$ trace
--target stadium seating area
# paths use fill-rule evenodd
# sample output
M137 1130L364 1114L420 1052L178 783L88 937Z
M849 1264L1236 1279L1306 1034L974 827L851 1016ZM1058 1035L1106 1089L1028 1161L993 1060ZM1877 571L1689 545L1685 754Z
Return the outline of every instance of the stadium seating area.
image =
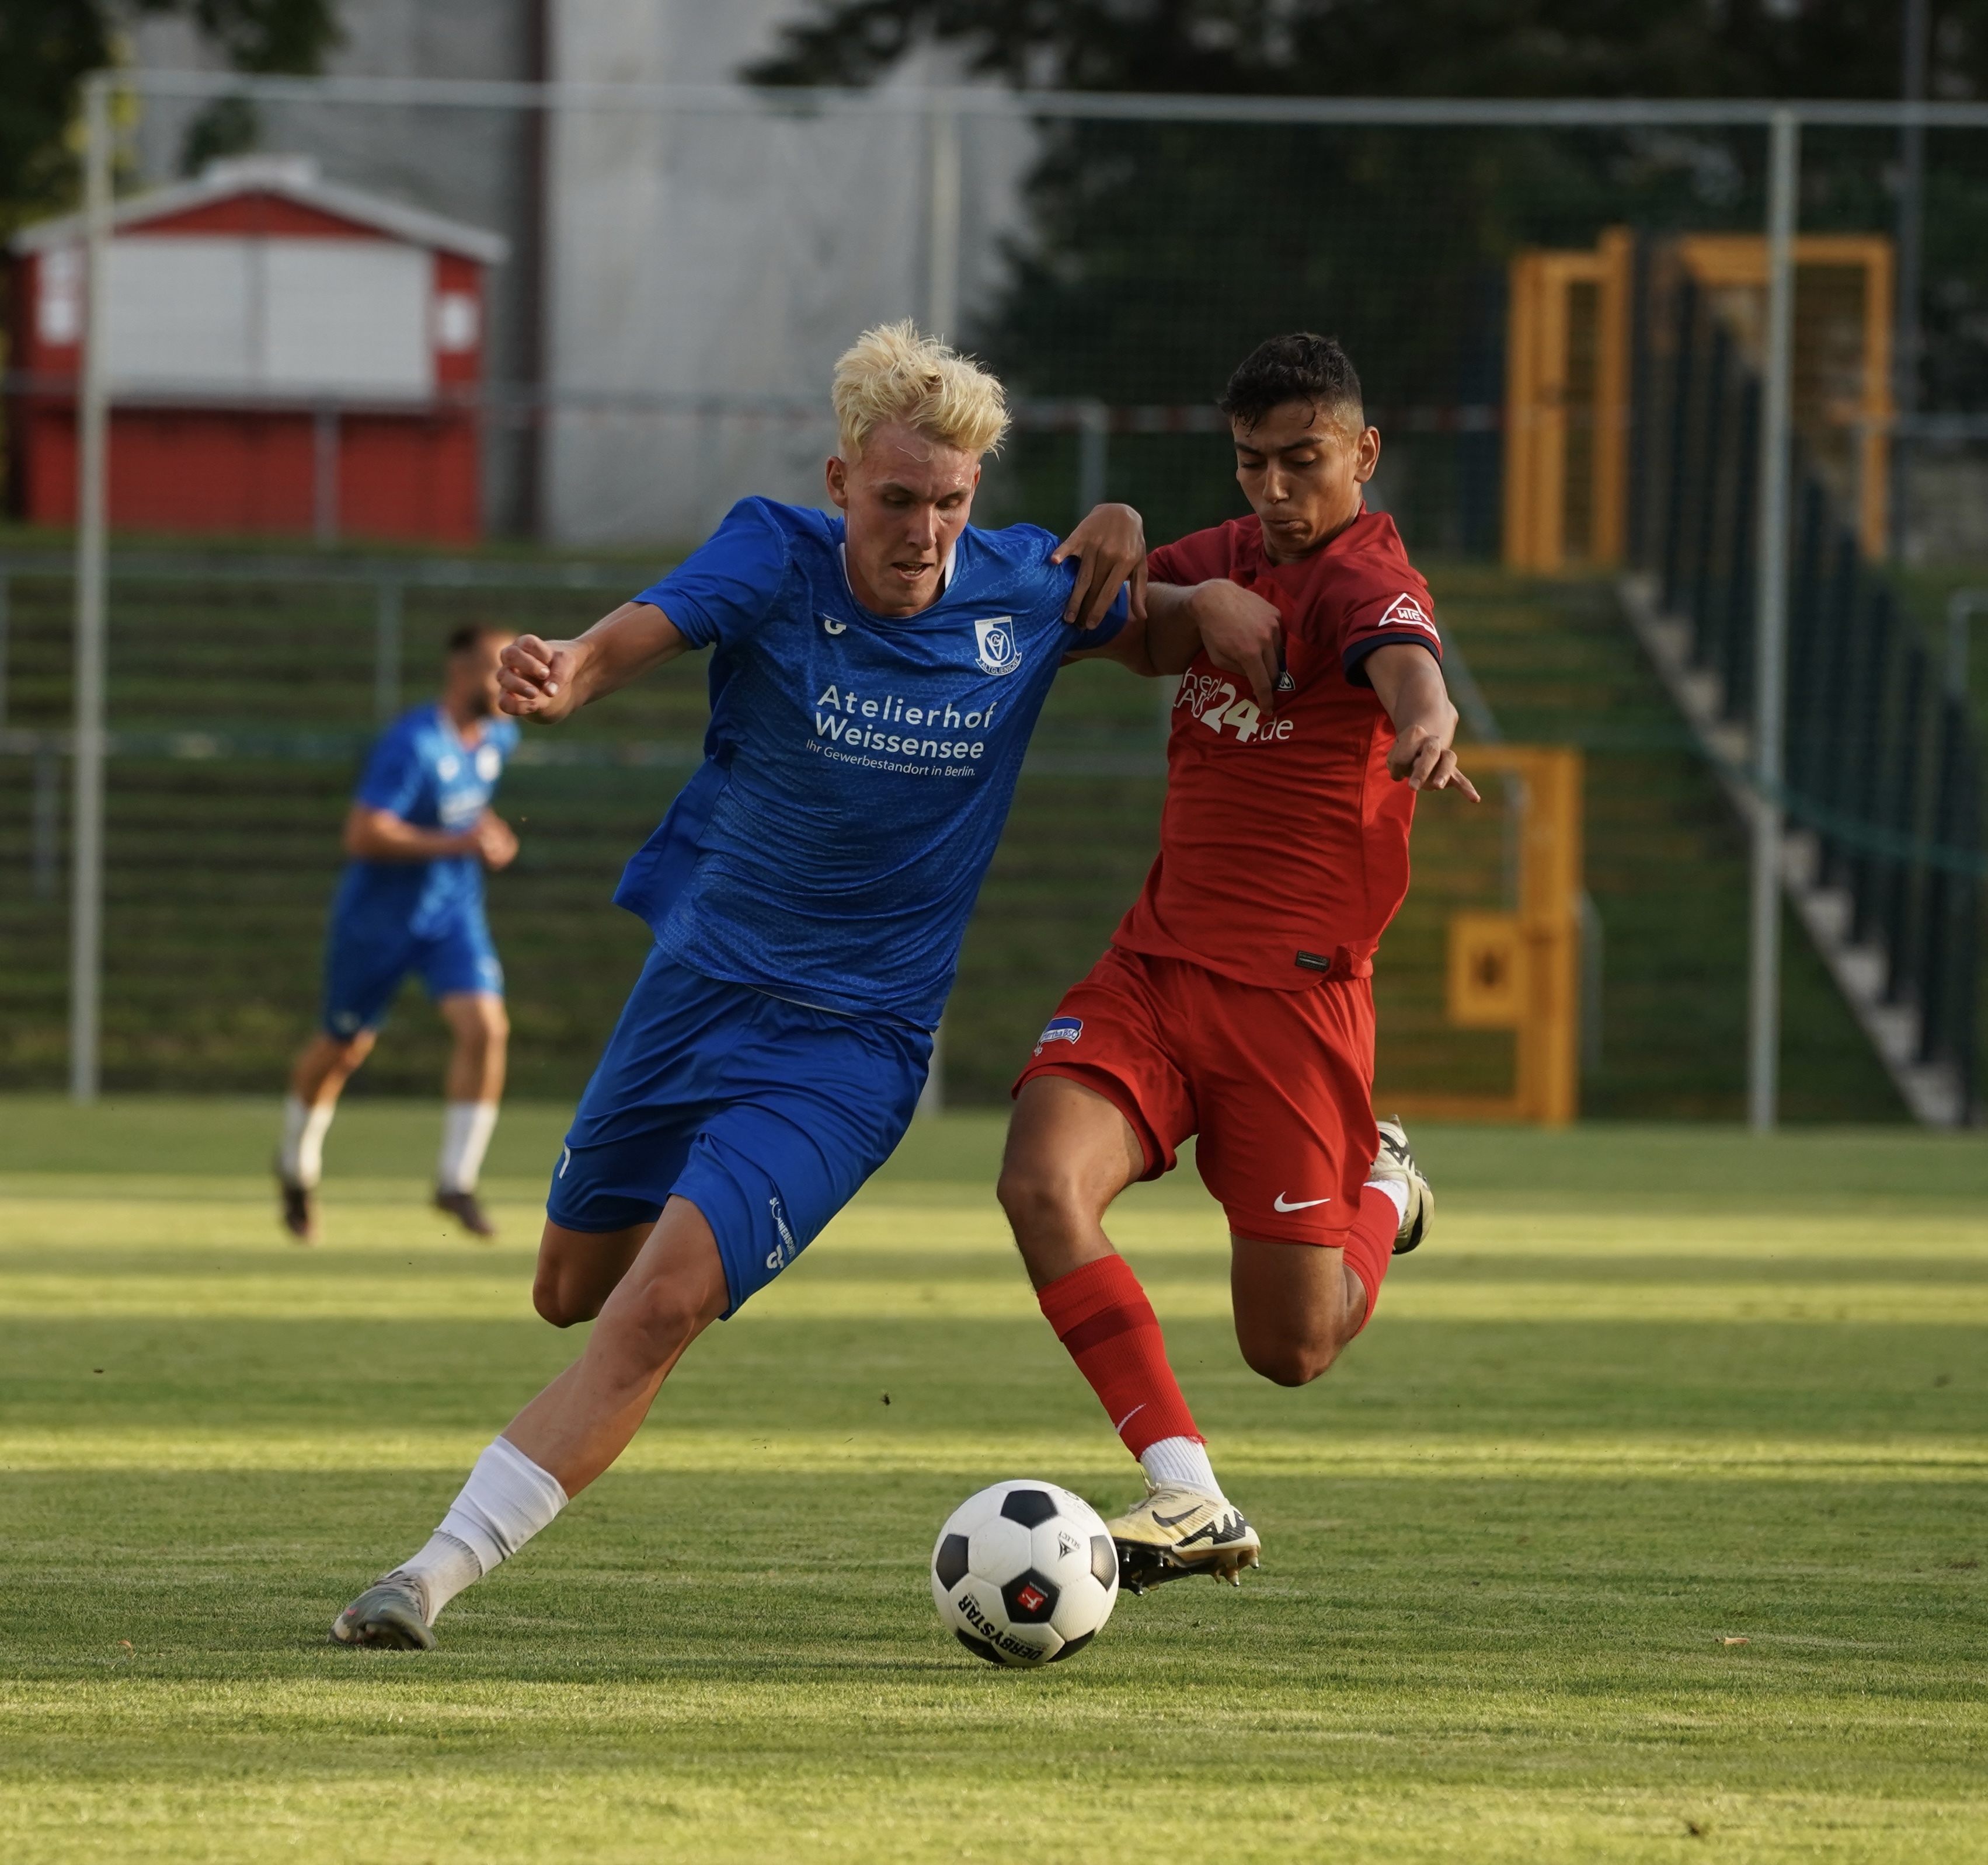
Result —
M127 751L110 765L104 1079L113 1089L272 1092L313 1012L322 916L338 867L337 826L374 716L373 616L366 593L319 585L117 585L113 603L111 721ZM1611 1117L1733 1117L1742 1090L1746 877L1740 832L1601 584L1524 582L1486 567L1436 567L1436 593L1507 738L1582 744L1588 752L1588 881L1606 935L1599 1066L1584 1083L1585 1111ZM1162 787L1158 696L1107 666L1074 668L1058 684L968 941L947 1030L947 1095L953 1103L995 1104L1063 985L1094 958L1150 862ZM559 1099L582 1083L643 951L643 929L607 904L617 874L695 761L704 711L702 659L679 664L533 747L553 762L521 763L507 779L500 806L522 830L522 855L491 887L493 921L510 977L515 1093ZM1418 827L1419 887L1383 950L1381 1090L1496 1092L1509 1076L1509 1035L1448 1029L1441 1009L1444 924L1453 907L1494 897L1499 876L1498 825L1437 798ZM0 931L14 958L0 986L0 1086L56 1086L64 1071L65 878L35 870L32 759L0 757ZM1898 1099L1798 932L1789 939L1786 1111L1796 1119L1898 1118ZM68 590L60 578L13 579L5 724L16 733L60 731L68 724ZM593 591L408 590L404 697L418 698L448 627L474 613L552 628L581 626L610 603ZM428 1093L442 1063L441 1035L411 990L357 1091Z

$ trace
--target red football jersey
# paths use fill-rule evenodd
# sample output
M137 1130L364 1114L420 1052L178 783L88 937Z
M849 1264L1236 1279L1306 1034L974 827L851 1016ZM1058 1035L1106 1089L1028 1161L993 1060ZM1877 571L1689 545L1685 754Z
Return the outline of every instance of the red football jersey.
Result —
M1253 515L1195 534L1150 554L1152 580L1182 586L1224 576L1270 600L1283 617L1286 667L1296 690L1280 694L1274 715L1263 715L1244 684L1199 653L1185 675L1172 715L1160 856L1113 939L1123 948L1193 961L1242 982L1294 991L1371 971L1372 952L1407 891L1414 792L1387 772L1394 728L1361 668L1366 654L1389 643L1415 643L1441 656L1427 584L1410 564L1391 517L1364 512L1321 549L1293 563L1273 564L1264 556L1259 521Z

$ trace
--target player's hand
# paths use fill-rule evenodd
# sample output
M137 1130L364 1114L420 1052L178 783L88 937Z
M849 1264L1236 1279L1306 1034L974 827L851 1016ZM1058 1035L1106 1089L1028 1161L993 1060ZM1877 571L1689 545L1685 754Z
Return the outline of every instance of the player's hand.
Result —
M580 644L568 640L547 642L531 633L516 637L500 651L499 707L509 715L551 723L568 717L579 704L578 678L581 660Z
M1412 791L1438 790L1454 786L1473 802L1482 802L1481 796L1459 766L1455 750L1446 738L1422 724L1412 724L1398 734L1388 754L1388 763L1391 777L1408 783Z
M1080 559L1080 569L1063 613L1063 620L1088 630L1104 621L1121 584L1131 580L1131 617L1135 622L1145 620L1146 549L1142 517L1128 505L1106 504L1094 507L1052 555L1050 562L1058 565L1073 557Z
M469 830L472 850L487 868L495 871L507 867L515 859L519 846L516 835L506 822L487 809Z
M1217 667L1246 681L1259 708L1266 715L1273 711L1283 650L1283 623L1279 612L1267 600L1226 579L1217 579L1197 585L1189 602L1189 613L1199 630L1202 648Z

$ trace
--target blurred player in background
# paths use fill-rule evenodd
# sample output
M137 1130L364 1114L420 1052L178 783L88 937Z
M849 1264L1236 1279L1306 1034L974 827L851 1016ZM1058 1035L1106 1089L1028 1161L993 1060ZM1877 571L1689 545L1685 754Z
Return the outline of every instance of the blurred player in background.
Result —
M984 532L968 523L982 461L1008 424L999 383L908 323L867 331L837 363L833 390L840 444L826 469L828 495L843 516L749 498L678 569L573 642L522 637L505 652L506 709L553 722L690 648L713 647L706 761L627 870L616 899L649 921L656 943L577 1112L553 1181L533 1299L560 1326L599 1316L581 1357L529 1403L485 1451L430 1542L340 1613L331 1635L343 1643L426 1647L448 1600L514 1552L620 1454L689 1343L777 1276L895 1148L916 1106L967 920L1004 823L1031 731L1060 665L1073 654L1111 657L1147 673L1139 623L1144 527L1128 507L1100 506L1064 543L1029 525Z
M350 859L333 905L327 941L322 1029L299 1056L292 1071L277 1164L283 1227L299 1242L313 1242L323 1143L343 1086L372 1051L378 1030L406 975L417 973L454 1035L434 1203L478 1238L495 1234L475 1195L478 1173L496 1121L505 1075L508 1029L502 971L485 917L482 870L505 867L517 853L517 837L489 806L519 728L499 712L499 656L514 631L478 623L459 627L448 640L444 688L439 699L406 712L377 742L345 822L343 844Z
M1320 1375L1369 1319L1391 1255L1413 1250L1426 1235L1433 1200L1398 1123L1374 1121L1372 954L1406 892L1415 792L1453 785L1476 800L1451 748L1457 717L1445 691L1432 601L1389 517L1366 509L1362 492L1380 458L1354 369L1334 341L1303 333L1266 342L1237 368L1222 398L1251 513L1151 553L1148 651L1155 666L1187 667L1173 710L1160 856L1104 958L1064 998L1020 1078L999 1192L1043 1310L1148 1478L1145 1499L1110 1525L1134 1590L1196 1571L1232 1579L1259 1556L1256 1532L1222 1494L1141 1286L1101 1228L1104 1212L1128 1184L1171 1170L1180 1143L1198 1133L1197 1168L1229 1219L1234 1325L1247 1363L1280 1384L1300 1385Z

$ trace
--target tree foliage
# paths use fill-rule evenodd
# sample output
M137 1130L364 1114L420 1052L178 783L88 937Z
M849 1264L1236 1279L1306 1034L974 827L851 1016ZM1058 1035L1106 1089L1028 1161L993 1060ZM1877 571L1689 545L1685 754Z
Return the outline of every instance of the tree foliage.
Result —
M749 74L767 83L868 83L925 42L958 46L973 71L1019 84L1106 91L1452 96L1871 96L1896 94L1902 60L1900 0L816 0L810 14L782 31L779 49ZM1988 87L1988 0L1943 0L1934 8L1932 94L1972 97Z
M0 227L59 208L73 200L78 181L73 131L83 77L117 63L119 28L134 15L178 13L188 18L236 69L248 73L315 73L340 36L335 0L0 0ZM187 147L190 161L248 145L254 136L253 113L238 103L210 107L197 119Z
M1337 333L1356 357L1373 403L1395 414L1494 402L1502 373L1500 293L1510 252L1523 244L1586 245L1611 222L1653 230L1758 228L1763 207L1761 132L1365 128L1043 120L1026 186L1029 227L1013 245L1001 294L970 316L968 337L1023 390L1124 402L1205 400L1251 344L1272 330L1306 326ZM816 0L747 77L766 85L871 83L921 46L948 48L969 73L1027 88L1128 93L1391 96L1882 96L1898 94L1902 0ZM1988 323L1988 139L1953 136L1935 141L1929 258L1956 267L1929 294L1929 382L1988 381L1969 323ZM1893 220L1893 136L1813 133L1804 140L1804 225L1883 231ZM1933 0L1932 95L1988 96L1988 0ZM1477 544L1493 498L1456 480L1496 472L1490 437L1467 435L1454 447L1431 439L1418 466L1391 456L1445 510L1470 509L1464 542Z

